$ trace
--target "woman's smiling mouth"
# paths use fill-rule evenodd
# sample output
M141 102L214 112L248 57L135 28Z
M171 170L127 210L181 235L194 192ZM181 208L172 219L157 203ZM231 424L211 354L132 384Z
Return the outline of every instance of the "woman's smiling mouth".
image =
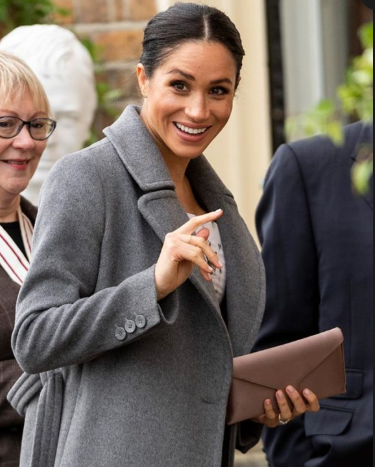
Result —
M29 164L30 160L2 160L1 162L2 162L8 165L12 168L18 170L25 170Z
M174 123L175 128L178 136L184 143L200 143L205 140L209 132L212 127L210 126L208 127L194 128L184 125L180 123Z
M202 129L193 128L185 126L179 123L175 123L175 126L181 131L190 135L200 135L205 133L210 127L200 128Z

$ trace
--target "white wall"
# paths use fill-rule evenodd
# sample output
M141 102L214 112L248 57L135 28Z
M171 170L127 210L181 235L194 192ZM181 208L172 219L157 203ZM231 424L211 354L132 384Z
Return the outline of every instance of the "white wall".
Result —
M344 81L348 54L348 0L283 0L281 1L285 92L287 116L298 115L310 109L323 98L336 99L336 87Z

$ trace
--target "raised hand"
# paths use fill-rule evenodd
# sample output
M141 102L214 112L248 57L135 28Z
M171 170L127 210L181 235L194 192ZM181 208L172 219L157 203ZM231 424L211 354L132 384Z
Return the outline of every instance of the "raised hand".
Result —
M207 281L211 281L214 270L208 263L207 258L214 267L221 269L223 266L215 253L209 245L207 241L209 237L210 233L208 229L202 229L197 235L196 231L201 227L208 223L217 221L224 214L221 209L215 212L196 217L188 222L175 232L170 233L166 236L164 245L156 267L155 278L159 301L166 297L179 288L191 275L195 267L198 266L202 275Z

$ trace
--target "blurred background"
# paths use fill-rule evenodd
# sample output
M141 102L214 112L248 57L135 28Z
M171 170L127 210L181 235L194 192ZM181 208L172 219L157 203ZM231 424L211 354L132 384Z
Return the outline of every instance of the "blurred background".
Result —
M284 130L287 117L304 114L322 99L329 99L336 103L338 86L344 82L351 59L363 52L358 32L361 26L373 21L373 12L360 0L208 0L204 2L226 11L241 31L247 56L233 116L230 123L206 154L237 200L242 214L255 237L254 213L262 192L262 184L273 154L286 139ZM135 67L140 56L143 31L149 19L158 12L173 4L175 0L0 0L0 39L18 26L37 24L59 24L73 31L88 49L95 63L98 99L99 104L89 143L101 139L103 128L111 124L127 105L141 102L135 78ZM246 456L239 456L237 466L266 467L264 457L260 448Z
M247 54L242 79L232 119L228 126L207 152L208 157L237 199L242 214L255 236L254 215L262 190L262 184L271 159L277 147L285 141L284 126L286 117L305 112L323 98L336 99L336 88L343 82L351 58L361 53L361 45L358 35L360 26L373 20L373 12L360 0L206 0L205 2L226 11L240 29ZM112 123L127 104L140 102L135 76L135 67L140 56L143 31L149 19L158 12L173 4L175 0L2 0L0 4L0 38L18 26L42 23L54 23L69 28L81 39L95 60L99 106L96 117L91 142L101 138L103 128Z

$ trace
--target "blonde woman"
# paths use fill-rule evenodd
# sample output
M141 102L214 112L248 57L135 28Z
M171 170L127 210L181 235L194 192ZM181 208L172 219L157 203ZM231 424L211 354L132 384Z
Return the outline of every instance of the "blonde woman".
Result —
M41 84L26 64L14 56L0 52L0 463L1 467L18 465L19 460L23 421L21 417L11 408L6 399L7 392L22 373L14 358L11 346L11 335L14 324L16 300L29 268L34 224L36 215L36 208L20 195L27 187L36 170L46 145L47 139L53 134L56 124L50 117L50 109L48 101Z

